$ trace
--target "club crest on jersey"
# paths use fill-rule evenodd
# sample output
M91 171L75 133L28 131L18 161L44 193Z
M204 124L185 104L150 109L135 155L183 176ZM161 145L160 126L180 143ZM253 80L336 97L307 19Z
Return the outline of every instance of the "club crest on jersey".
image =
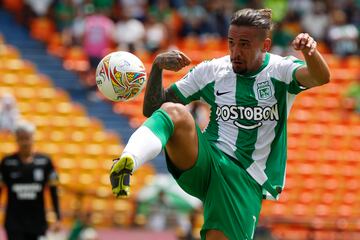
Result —
M33 176L35 181L43 181L44 177L44 171L41 169L35 169L33 173L34 174Z
M263 82L257 83L257 89L258 99L261 100L266 100L272 97L272 92L271 87L269 81L265 81L267 82Z

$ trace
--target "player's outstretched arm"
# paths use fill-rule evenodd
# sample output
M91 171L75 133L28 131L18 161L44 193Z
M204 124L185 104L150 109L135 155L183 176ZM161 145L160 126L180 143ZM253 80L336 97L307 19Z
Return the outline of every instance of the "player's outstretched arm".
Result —
M330 73L329 68L322 55L318 52L317 47L317 42L307 33L299 33L292 43L294 49L303 53L306 63L306 67L299 68L296 72L296 77L300 84L305 87L309 88L322 85L328 83L330 79Z
M149 117L155 110L159 109L163 102L181 102L176 96L170 89L164 90L162 82L162 70L178 71L184 67L190 64L191 60L182 52L173 50L174 51L165 52L157 55L153 63L151 71L149 76L144 99L143 112L144 116Z
M56 217L56 221L51 227L51 229L55 232L59 231L61 227L61 217L59 199L58 192L58 188L56 185L52 184L49 187L51 199L52 201L53 209L55 213Z

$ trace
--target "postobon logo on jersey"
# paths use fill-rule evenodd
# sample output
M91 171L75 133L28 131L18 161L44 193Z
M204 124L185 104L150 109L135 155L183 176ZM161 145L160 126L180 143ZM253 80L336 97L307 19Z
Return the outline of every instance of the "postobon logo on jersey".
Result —
M274 104L276 105L263 107L259 106L253 107L248 107L232 105L225 105L221 107L217 107L216 112L217 117L216 120L222 119L224 121L233 121L234 125L241 128L248 129L254 129L261 126L263 121L269 120L274 121L279 121L278 104ZM250 120L254 120L258 122L253 125L245 125L241 124L238 120L245 120L243 119Z

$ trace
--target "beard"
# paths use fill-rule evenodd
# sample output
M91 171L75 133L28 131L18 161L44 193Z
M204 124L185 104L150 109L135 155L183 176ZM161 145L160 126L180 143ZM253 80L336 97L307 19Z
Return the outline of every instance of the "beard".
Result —
M234 73L239 74L244 74L248 72L248 70L246 66L242 67L238 66L236 66L233 64L232 66Z

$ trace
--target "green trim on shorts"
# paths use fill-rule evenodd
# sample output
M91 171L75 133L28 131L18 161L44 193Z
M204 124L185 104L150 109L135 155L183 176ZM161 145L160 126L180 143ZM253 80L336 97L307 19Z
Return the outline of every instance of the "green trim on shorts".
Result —
M198 156L195 165L189 169L183 171L175 167L166 153L166 160L168 169L182 189L186 192L202 200L204 207L204 224L200 233L201 239L205 239L206 231L212 229L216 229L221 231L231 240L245 239L249 240L253 238L253 234L257 224L260 212L262 200L262 188L236 161L221 151L212 143L208 141L197 125L196 125L198 140Z
M166 111L160 108L161 109L156 110L142 125L147 127L158 137L162 144L163 149L164 148L169 138L170 138L174 131L174 124L172 120Z

